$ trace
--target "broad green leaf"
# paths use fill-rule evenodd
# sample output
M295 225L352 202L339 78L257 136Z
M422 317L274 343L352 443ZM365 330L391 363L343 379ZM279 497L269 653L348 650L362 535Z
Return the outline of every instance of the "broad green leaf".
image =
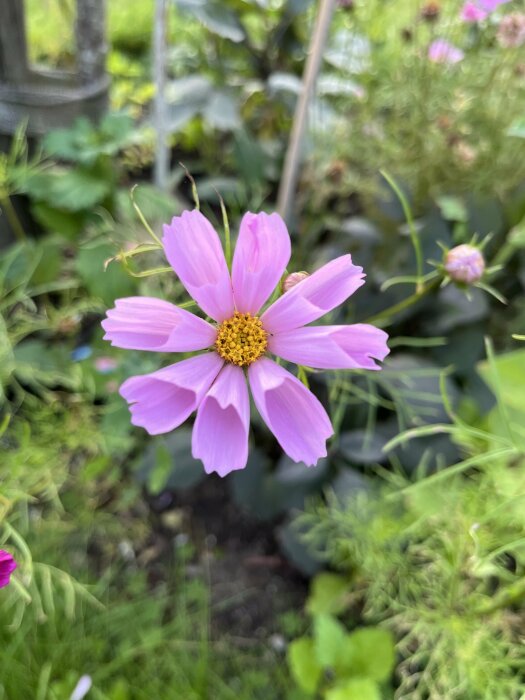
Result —
M289 646L287 657L289 667L292 676L299 687L309 693L315 693L321 677L322 670L317 660L313 640L305 637L303 637L293 641Z
M153 467L148 476L147 486L150 493L157 496L165 487L169 478L172 468L172 463L169 452L166 446L162 444L158 444L156 447L155 456L155 462Z
M339 657L338 671L341 675L350 676L367 677L379 682L387 680L393 671L395 658L395 647L392 635L388 630L374 627L356 630L343 641L343 648Z
M347 601L345 598L348 591L349 584L347 579L342 576L332 573L324 572L319 574L312 580L310 594L306 604L306 609L308 613L312 615L325 614L331 614L336 615L344 610L347 606Z
M86 170L76 169L71 171L66 171L54 175L47 200L48 203L60 209L71 211L79 211L90 208L102 202L111 190L111 183Z
M92 296L101 298L106 304L110 304L118 297L130 296L136 290L136 282L123 268L120 264L114 263L105 267L105 262L114 255L115 251L113 246L107 243L100 243L91 247L81 249L78 253L76 261L77 271L88 291Z
M326 614L315 616L313 624L315 651L318 662L324 668L337 668L340 664L340 659L347 636L345 628L338 620L331 616Z
M492 433L505 437L509 437L509 429L515 440L524 440L519 430L514 430L513 426L522 427L525 423L525 397L523 371L525 364L525 350L521 349L495 357L493 368L486 360L478 364L478 371L481 376L495 393L500 403L492 409L488 417L488 427Z
M325 700L381 700L381 693L376 683L372 680L368 678L356 678L339 685L327 691L324 696Z

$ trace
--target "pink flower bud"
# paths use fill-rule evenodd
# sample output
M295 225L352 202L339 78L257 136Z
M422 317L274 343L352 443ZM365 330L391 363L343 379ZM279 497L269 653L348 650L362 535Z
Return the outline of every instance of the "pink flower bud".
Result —
M497 38L501 46L505 48L516 48L525 43L525 14L516 12L507 15L502 18L498 29Z
M302 271L298 271L290 274L286 276L282 283L282 287L283 293L288 291L309 276L309 273Z
M485 269L485 261L481 252L478 248L467 244L463 244L450 249L446 255L444 267L450 278L457 282L468 284L473 284L481 279Z

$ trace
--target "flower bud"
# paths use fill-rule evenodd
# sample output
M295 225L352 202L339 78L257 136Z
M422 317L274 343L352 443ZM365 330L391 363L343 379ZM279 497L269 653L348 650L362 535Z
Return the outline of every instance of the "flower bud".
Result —
M485 260L480 250L473 246L466 244L462 244L451 249L446 254L444 267L449 276L453 281L468 284L473 284L482 278L485 268Z
M498 28L497 39L501 46L505 48L515 48L519 47L525 43L525 14L514 12L503 17Z
M286 276L282 283L282 289L283 293L288 291L309 276L309 273L305 271L301 271L297 272L294 272Z

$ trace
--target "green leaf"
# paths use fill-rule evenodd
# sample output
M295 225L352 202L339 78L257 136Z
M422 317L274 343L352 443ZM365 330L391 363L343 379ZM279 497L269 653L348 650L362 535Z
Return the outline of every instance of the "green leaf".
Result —
M393 671L395 659L395 650L394 641L391 633L385 629L371 627L358 630L347 636L343 643L337 670L342 676L356 676L370 678L381 683L388 679Z
M157 437L152 439L137 466L136 477L141 483L147 484L148 489L157 494L164 489L185 489L190 488L198 483L204 478L205 474L200 461L194 459L191 452L191 430L187 428L181 428L167 436Z
M459 197L443 195L437 198L436 201L443 217L446 221L467 222L468 220L468 210L463 199Z
M525 139L525 117L521 117L516 119L506 133L510 136L512 136Z
M85 220L84 216L76 212L64 211L51 206L43 202L33 202L31 205L31 212L40 225L49 232L58 233L69 239L73 239L81 232Z
M478 364L478 372L484 380L495 393L498 399L499 404L493 408L487 419L489 428L492 433L506 437L512 434L515 440L523 441L523 434L518 430L514 430L514 425L520 427L525 424L525 393L519 390L523 383L523 369L525 365L525 349L502 354L494 358L494 364L492 368L489 362L485 361Z
M340 659L347 636L345 628L340 622L330 615L324 614L315 616L313 625L314 631L314 640L316 656L318 661L323 668L334 668L338 667L340 663Z
M224 6L223 2L212 2L209 0L177 0L177 7L182 10L190 13L200 21L208 30L217 35L237 43L243 41L245 37L245 32L234 11Z
M104 264L115 252L112 245L105 243L98 243L91 247L81 249L78 253L76 261L76 269L88 291L92 296L101 298L108 306L118 297L131 296L136 289L136 284L133 278L127 274L121 265L114 263L105 268Z
M322 670L317 660L313 640L305 637L293 641L289 646L287 656L288 663L292 677L300 688L309 693L315 693L321 677Z
M147 486L151 494L157 495L163 491L168 481L172 468L172 463L169 451L164 443L156 446L155 455L155 463L148 475Z
M324 572L319 574L312 580L310 594L306 604L306 610L310 615L329 614L336 615L344 610L347 606L346 596L349 584L347 579L339 575L332 573Z
M47 201L57 208L75 212L90 208L102 202L111 190L111 183L102 179L97 175L86 170L76 169L71 171L53 175L53 180L51 184Z
M373 680L366 678L357 678L345 682L327 691L324 696L325 700L381 700L381 694L377 685Z

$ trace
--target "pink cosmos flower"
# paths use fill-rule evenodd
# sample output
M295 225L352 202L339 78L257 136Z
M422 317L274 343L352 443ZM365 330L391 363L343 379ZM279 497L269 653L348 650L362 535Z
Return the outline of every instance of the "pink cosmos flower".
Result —
M428 57L430 61L437 63L445 63L454 64L460 62L464 57L464 52L447 41L443 39L437 39L430 44L428 51Z
M7 586L10 582L10 577L13 571L16 569L17 565L12 555L7 552L3 550L0 550L0 588Z
M489 13L481 7L475 2L467 1L463 6L461 12L461 19L468 23L476 23L482 21L487 17Z
M329 262L291 288L266 309L262 309L282 277L291 255L290 237L279 214L247 213L242 219L230 274L217 232L200 212L196 210L174 217L170 225L164 225L163 245L167 258L183 285L212 323L166 301L149 297L134 297L117 300L102 323L106 339L117 347L162 352L207 351L149 374L132 377L121 386L120 393L129 403L133 423L153 435L172 431L197 410L192 437L192 455L202 460L207 473L216 472L222 476L247 464L250 411L248 384L258 411L284 451L295 461L313 465L327 454L326 441L333 433L331 422L321 403L298 379L268 356L270 352L288 361L318 369L379 368L373 358L381 360L388 354L387 333L367 324L307 326L334 309L364 284L362 268L354 265L349 254Z
M473 284L481 279L485 270L485 261L482 252L474 246L467 244L461 244L448 251L446 255L444 267L450 278L455 281L466 284Z

